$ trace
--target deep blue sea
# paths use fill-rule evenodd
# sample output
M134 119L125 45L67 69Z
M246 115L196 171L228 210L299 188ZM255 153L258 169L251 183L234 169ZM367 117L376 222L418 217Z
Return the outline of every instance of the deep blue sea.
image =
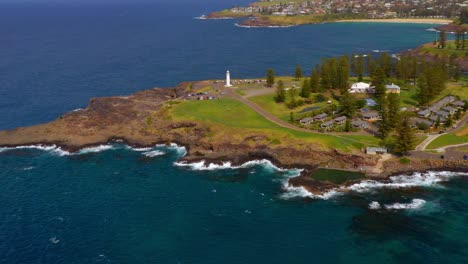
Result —
M370 181L354 186L351 193L342 195L332 192L323 197L312 197L301 189L285 189L285 181L299 172L278 169L265 161L253 162L237 168L209 168L200 164L182 166L176 162L184 153L183 148L155 146L151 149L132 149L123 145L113 145L84 150L76 154L70 154L53 147L0 149L0 263L309 263L468 263L468 192L467 174L431 173L397 177L386 185ZM259 77L271 66L279 74L290 74L298 63L306 70L319 62L322 57L377 50L396 52L433 40L435 32L426 31L432 25L378 24L328 24L276 29L247 29L234 26L236 20L197 20L193 17L236 4L246 4L247 0L151 1L71 1L65 4L60 1L0 1L0 130L50 121L64 112L86 106L90 97L128 94L145 88L173 86L182 81L221 78L228 68L234 77Z

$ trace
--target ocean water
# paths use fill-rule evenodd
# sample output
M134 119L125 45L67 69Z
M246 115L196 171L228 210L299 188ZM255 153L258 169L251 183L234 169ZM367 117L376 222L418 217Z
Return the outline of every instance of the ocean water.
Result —
M380 186L369 183L346 195L332 195L327 199L306 198L304 192L284 189L285 180L296 175L297 171L280 170L267 163L251 163L236 169L228 168L207 170L211 166L175 166L177 161L184 151L176 147L156 147L152 149L134 150L124 146L116 145L85 150L78 154L70 155L55 149L3 149L0 153L0 263L311 263L466 263L467 205L467 177L450 173L424 174L420 177L395 180L399 185Z
M226 70L230 70L233 78L255 77L264 76L267 68L274 68L277 74L293 74L296 64L302 64L305 74L324 57L377 50L383 50L392 53L411 48L434 39L437 33L425 30L433 25L383 24L328 24L277 29L247 29L234 26L237 20L197 20L193 17L236 4L242 4L249 1L219 1L203 0L155 1L133 4L129 1L121 3L81 4L79 0L68 4L57 2L46 4L0 3L0 113L0 129L8 129L51 121L66 111L85 107L91 97L129 94L142 89L173 86L183 81L223 78ZM48 0L35 0L41 3Z
M467 175L448 172L418 174L393 178L390 183L384 184L369 181L353 186L351 193L343 195L336 191L315 198L303 190L284 188L287 178L297 176L298 170L282 170L265 161L252 162L238 167L177 163L185 151L177 146L132 149L122 144L85 149L73 155L54 147L0 149L0 263L376 263L468 263ZM234 77L255 77L263 75L266 68L272 67L280 74L290 74L298 62L309 69L323 57L345 53L384 50L395 52L432 40L435 33L426 30L431 25L329 24L280 29L247 29L234 26L236 20L207 21L192 19L204 13L248 1L139 1L130 5L129 1L89 3L74 0L67 4L43 1L0 2L0 130L50 121L66 111L85 106L90 97L131 93L144 88L172 86L181 81L223 77L225 69L230 69Z

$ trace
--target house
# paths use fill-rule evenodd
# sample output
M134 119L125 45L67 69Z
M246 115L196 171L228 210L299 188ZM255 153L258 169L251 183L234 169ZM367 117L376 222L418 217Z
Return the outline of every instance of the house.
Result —
M377 120L381 119L380 118L380 116L378 112L376 111L367 111L369 112L362 113L363 120L364 119L368 121Z
M434 113L442 118L448 118L450 114L449 112L444 111L440 110L442 111L436 111L438 112Z
M453 102L452 101L451 105L458 108L461 108L465 106L465 102L463 101L459 101L461 100Z
M424 117L429 117L431 113L432 112L428 109L424 110L422 110L417 113L419 116Z
M323 113L324 114L320 114L313 117L314 121L323 121L327 116L327 114Z
M310 117L306 117L308 118L304 118L300 120L300 124L305 125L311 125L309 124L313 123L314 119Z
M346 116L341 116L339 117L338 117L333 120L335 123L340 125L345 123L345 122L347 118Z
M431 127L433 126L433 122L429 121L429 120L416 117L410 120L411 126L413 128L417 127L419 125L423 124L429 126L427 127Z
M371 155L383 154L387 153L387 149L382 147L367 147L366 150L366 154Z
M449 106L445 106L447 107L444 107L441 109L451 114L452 115L456 113L457 111L457 109L453 107Z
M351 122L351 125L356 128L363 129L365 129L369 127L369 126L368 122L360 120L356 120L356 121Z
M354 83L348 91L350 92L348 93L375 93L375 88L370 86L371 85L363 82L357 82L359 83Z
M446 119L442 117L436 115L432 115L429 119L433 121L433 122L437 122L438 118L440 122L441 123L445 123Z
M329 121L322 123L320 126L320 127L325 129L329 129L333 127L334 123L333 121Z
M386 93L398 93L399 95L400 91L400 87L399 86L392 83L393 84L387 85L385 87L386 89Z

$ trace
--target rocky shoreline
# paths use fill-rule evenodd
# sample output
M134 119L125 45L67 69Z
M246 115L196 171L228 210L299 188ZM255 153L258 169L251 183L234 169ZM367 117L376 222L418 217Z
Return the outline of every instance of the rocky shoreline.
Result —
M167 112L167 108L173 100L180 100L192 87L191 83L185 82L174 88L158 88L142 91L129 96L98 98L91 99L88 106L84 109L68 113L49 123L28 127L19 128L7 131L0 131L0 147L12 147L34 145L55 145L68 152L76 152L83 148L118 142L126 144L132 147L153 147L158 144L165 144L174 143L187 148L187 155L181 158L181 162L193 163L202 161L220 165L229 161L234 167L253 160L268 160L279 167L290 169L294 168L303 169L301 176L290 180L290 186L300 186L312 193L320 193L336 187L325 182L318 183L310 180L310 175L319 167L324 167L355 171L365 167L371 167L377 165L378 157L366 155L358 151L353 153L345 153L332 149L318 149L313 145L302 144L278 146L264 143L265 134L247 134L237 139L227 136L216 141L212 141L210 127L202 122L186 121L174 121ZM394 174L412 171L443 169L468 171L468 165L465 161L459 164L426 162L412 163L411 167L396 166L396 163L388 163L384 168L384 173L375 178L384 178Z

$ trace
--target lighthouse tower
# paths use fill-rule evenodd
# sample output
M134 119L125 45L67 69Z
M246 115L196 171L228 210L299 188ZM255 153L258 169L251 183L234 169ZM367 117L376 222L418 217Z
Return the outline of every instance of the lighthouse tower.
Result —
M230 87L232 86L230 80L230 73L228 70L226 73L226 81L225 85L226 87Z

